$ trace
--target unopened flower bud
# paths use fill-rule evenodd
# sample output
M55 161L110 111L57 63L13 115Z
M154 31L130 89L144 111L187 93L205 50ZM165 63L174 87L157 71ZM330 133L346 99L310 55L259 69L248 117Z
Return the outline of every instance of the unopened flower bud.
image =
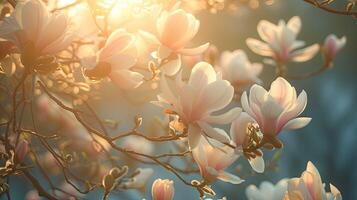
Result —
M323 47L323 52L325 56L326 62L328 64L330 64L334 59L339 51L345 46L346 42L346 37L344 36L339 39L335 35L331 34L326 37Z
M153 200L172 200L174 196L174 182L171 180L166 179L164 180L160 179L156 179L153 184L152 187L152 194Z
M16 153L16 158L18 162L23 162L29 150L29 143L25 140L21 140L16 147L15 151Z

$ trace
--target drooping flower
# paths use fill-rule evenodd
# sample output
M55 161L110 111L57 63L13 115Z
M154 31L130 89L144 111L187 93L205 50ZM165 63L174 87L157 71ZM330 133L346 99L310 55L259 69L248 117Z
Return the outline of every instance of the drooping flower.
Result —
M230 132L230 133L232 140L236 146L238 152L242 150L243 148L247 148L248 146L249 134L249 128L255 124L256 124L255 120L245 112L242 112L237 119L234 120L231 125ZM257 156L254 158L249 158L248 160L253 169L254 170L259 173L260 173L264 172L265 164L262 156ZM262 151L258 150L262 155Z
M255 84L250 88L249 100L246 92L242 93L241 102L243 108L258 124L261 131L265 136L274 137L280 133L282 129L298 129L307 125L311 120L311 118L305 117L298 117L305 109L307 102L307 96L305 91L302 91L297 98L296 89L289 84L284 78L279 77L274 81L272 82L270 90L266 91L263 87Z
M337 35L331 34L326 37L324 44L322 48L325 56L326 62L329 63L333 61L339 51L345 46L346 42L346 37L344 36L340 38L340 39L335 36Z
M177 76L175 87L170 87L165 77L161 78L161 94L157 96L159 101L156 104L169 110L177 114L188 129L188 139L190 148L194 148L197 144L201 135L207 136L223 143L229 143L230 140L228 135L224 132L217 131L209 124L227 124L233 121L241 112L241 108L234 108L224 114L218 115L212 115L213 112L221 110L229 104L233 97L234 90L229 82L218 77L212 66L205 62L200 62L193 67L189 80L185 82L182 81L181 75Z
M164 180L160 179L156 179L152 185L152 196L153 200L172 200L174 196L174 182L171 180L166 179Z
M331 200L329 199L336 200L342 200L342 197L340 193L337 188L330 184L331 193L326 193L319 173L315 166L309 160L306 170L302 174L300 178L293 178L288 181L288 188L285 194L284 200L298 200L302 199L307 200Z
M243 180L236 176L232 174L225 171L223 171L239 158L239 155L235 153L233 149L229 146L220 144L215 141L208 138L201 137L197 148L193 149L193 157L195 161L198 165L200 170L201 175L207 184L211 184L217 179L234 184L239 184L243 182ZM216 129L217 131L224 132L224 131L220 129ZM214 143L214 145L210 144Z
M247 56L244 51L240 50L236 50L232 52L226 51L222 53L219 67L218 69L222 74L223 79L227 80L233 84L234 85L238 85L250 83L260 83L261 81L258 77L262 70L262 65L259 63L252 63L249 61Z
M258 188L254 185L249 185L246 189L246 195L248 199L249 200L282 200L287 189L288 181L288 179L282 179L275 185L270 182L266 181L262 182Z
M53 55L67 48L72 41L74 35L71 29L70 21L68 19L66 15L59 13L50 13L43 2L39 0L28 0L23 2L18 2L15 9L10 17L6 17L0 25L0 38L10 41L16 45L22 55L22 62L26 65L33 65L38 57L45 55Z
M199 54L203 52L209 47L208 43L195 48L185 48L197 33L199 28L200 23L195 17L195 16L181 9L176 9L176 7L169 11L163 11L156 21L157 36L151 34L147 32L141 32L142 36L150 43L159 47L157 52L160 59L169 59L169 61L162 66L164 73L170 76L176 74L179 70L181 66L181 59L180 55L195 55Z
M295 16L290 19L287 24L284 20L280 20L278 25L273 24L265 20L260 21L257 27L258 33L261 38L264 42L252 38L248 38L246 42L249 48L254 52L260 55L273 58L274 62L285 65L284 64L290 61L299 62L304 62L311 59L317 53L319 49L319 45L315 44L305 48L301 49L306 43L297 39L297 35L299 34L301 27L301 21L299 17Z
M136 64L137 60L137 56L138 52L135 43L136 37L123 29L118 29L111 34L108 38L103 48L102 48L94 55L90 55L83 58L84 63L85 67L95 66L94 68L87 71L86 74L87 76L96 78L99 74L99 78L104 78L101 76L107 76L117 85L122 89L127 90L135 88L141 85L143 81L144 76L137 72L130 70Z

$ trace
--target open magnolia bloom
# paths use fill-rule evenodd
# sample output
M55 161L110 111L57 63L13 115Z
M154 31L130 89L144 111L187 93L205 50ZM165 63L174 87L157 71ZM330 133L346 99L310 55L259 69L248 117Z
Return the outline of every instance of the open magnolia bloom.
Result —
M229 143L231 138L224 132L215 130L210 124L227 124L232 122L241 113L241 108L236 107L225 113L216 116L212 115L213 112L218 111L226 107L231 101L233 97L234 90L228 81L221 79L216 73L211 65L205 62L200 62L193 67L190 77L188 82L183 82L180 73L177 77L175 87L170 87L165 77L162 77L161 82L161 94L158 95L158 102L154 102L158 105L167 109L171 113L177 114L182 122L186 126L188 133L188 140L190 148L195 148L202 134L203 135L219 141L222 143Z
M181 55L196 55L202 53L209 47L208 43L195 48L185 48L187 44L191 41L198 31L200 22L195 18L195 16L181 9L176 9L177 5L170 11L163 11L156 21L157 36L151 34L147 32L141 32L144 38L150 43L158 46L158 52L157 56L162 60L168 59L168 62L162 65L164 73L170 76L176 74L179 70L181 66Z
M327 64L328 64L333 61L337 54L345 45L347 40L345 36L341 37L340 39L335 36L337 35L331 34L326 37L324 44L322 48L324 53Z
M245 181L232 174L225 171L223 171L239 158L239 155L235 153L233 149L229 146L220 144L215 141L205 137L201 137L197 148L193 149L193 157L195 161L198 165L200 170L200 173L202 177L207 184L211 184L217 179L234 184L239 184ZM217 131L224 132L224 131L220 129L216 129Z
M108 38L103 48L98 51L94 57L94 55L83 58L82 62L85 67L95 66L94 68L86 71L86 75L92 78L103 78L103 76L107 76L117 85L122 89L127 90L135 88L141 85L143 81L144 76L137 72L132 71L130 68L136 64L137 60L137 49L135 43L136 37L123 29L118 29L111 34Z
M22 2L18 2L11 16L4 18L0 25L0 38L13 42L19 50L22 55L22 61L25 66L32 66L37 58L44 55L52 55L67 48L72 41L74 35L71 29L70 23L66 15L58 13L50 13L42 1L38 0L30 0Z
M280 133L282 129L298 129L307 125L311 120L311 118L305 117L298 117L305 109L307 102L307 95L305 91L302 91L297 98L297 96L295 88L291 86L289 82L279 76L274 82L273 80L269 91L258 85L253 85L250 90L249 99L246 92L242 93L241 102L243 108L258 124L261 131L266 139L273 139Z
M246 53L242 50L236 50L232 52L227 51L223 52L221 56L221 60L218 69L222 74L223 79L227 80L233 84L231 85L243 85L251 83L259 83L262 81L258 77L262 70L263 66L259 63L251 63L248 59Z
M251 133L250 130L256 123L254 119L246 113L242 112L237 119L234 120L231 125L230 132L230 133L232 140L236 146L236 150L238 154L241 154L243 149L248 148L250 144L250 139L249 137ZM264 173L265 163L263 159L263 155L262 151L258 149L260 155L255 155L251 157L250 158L248 154L246 156L250 164L253 169L254 170L259 173Z
M331 193L326 193L319 173L315 166L309 161L307 165L306 171L303 172L300 178L293 178L288 181L288 189L285 195L284 200L302 200L300 199L307 200L342 200L342 197L338 189L332 185L330 185Z
M248 199L249 200L282 200L286 191L287 191L288 179L282 179L275 185L270 182L266 181L264 181L260 184L259 188L254 185L249 185L246 189L246 195Z
M278 64L283 65L290 61L299 62L304 62L311 59L317 53L319 49L319 45L315 44L305 48L299 49L304 46L305 42L297 40L297 36L300 31L301 27L301 21L299 17L295 16L290 19L287 24L285 21L281 20L278 25L273 24L265 20L260 21L257 27L258 33L261 38L264 42L252 38L248 38L246 42L249 48L254 52L260 55L268 57L272 57L275 63Z

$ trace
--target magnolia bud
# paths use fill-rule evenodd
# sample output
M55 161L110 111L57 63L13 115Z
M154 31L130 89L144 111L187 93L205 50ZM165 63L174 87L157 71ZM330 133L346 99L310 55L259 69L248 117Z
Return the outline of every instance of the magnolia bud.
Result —
M166 179L164 180L160 179L156 179L153 184L152 187L152 194L153 200L172 200L174 196L174 182L171 180Z
M16 158L18 162L23 162L29 150L29 145L27 141L25 140L21 140L16 147L15 152Z
M323 52L325 56L326 62L328 64L332 62L336 56L339 51L343 48L346 43L346 37L344 36L341 38L340 39L335 36L336 35L331 34L326 37L323 47Z

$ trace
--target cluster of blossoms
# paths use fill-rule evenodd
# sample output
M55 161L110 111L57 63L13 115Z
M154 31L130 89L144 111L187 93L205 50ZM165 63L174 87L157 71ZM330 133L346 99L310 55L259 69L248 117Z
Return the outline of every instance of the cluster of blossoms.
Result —
M311 60L320 49L324 58L323 70L330 68L337 54L346 42L345 36L340 39L333 35L328 36L323 45L315 44L304 48L304 42L296 39L301 27L300 17L294 17L287 22L281 21L276 25L264 20L258 24L258 34L264 42L250 38L245 42L254 53L271 58L264 61L277 67L277 77L266 91L260 77L264 64L251 62L244 50L224 51L218 57L218 50L208 43L192 48L188 46L199 31L200 23L196 17L176 4L149 4L143 9L139 5L144 2L128 1L125 8L137 7L141 13L134 16L126 16L128 23L108 23L115 15L115 4L108 9L90 1L75 3L73 8L84 17L71 16L71 8L50 11L51 3L47 5L40 0L25 0L17 3L13 10L1 20L0 27L1 48L3 56L0 69L16 82L10 103L12 110L6 123L2 123L0 127L7 126L0 148L6 163L0 172L1 177L20 174L26 176L38 192L32 191L27 194L27 199L39 199L39 194L51 200L55 197L61 199L80 196L98 188L104 189L104 200L115 190L134 189L142 191L154 172L152 168L140 168L140 163L158 165L171 172L186 184L196 189L201 197L215 194L210 186L217 180L240 185L244 180L229 170L241 158L245 159L256 173L263 173L266 168L262 150L281 149L283 145L278 136L283 130L300 129L309 124L312 118L301 116L307 105L307 93L303 90L299 93L290 83L286 72L289 62L303 62ZM110 120L102 120L88 104L94 88L100 88L104 80L108 80L117 86L123 94L143 91L154 94L150 102L164 113L160 128L163 134L154 136L142 133L143 118L139 116L134 118L135 127L130 131L118 134L117 124ZM254 185L247 188L248 199L321 200L342 200L338 190L331 184L331 193L326 193L317 169L309 162L307 168L301 177L279 182L276 186L264 182L259 190ZM54 192L46 192L31 174L26 166L31 163L55 176L64 173L63 187L57 188L48 180ZM174 196L174 181L158 179L152 183L152 199L157 200L172 200ZM32 130L23 128L18 120L18 104L26 104L28 93L22 92L24 100L20 100L21 87L30 93ZM192 157L185 160L192 171L200 174L200 180L186 181L179 172L186 171L163 159L171 156ZM173 149L185 150L184 153L159 153L152 142L172 142ZM62 84L72 92L65 92L50 86L54 82ZM36 129L36 120L47 126ZM36 102L37 112L32 112L32 101ZM11 66L2 63L11 58ZM55 134L42 133L53 129ZM46 151L37 151L37 145ZM114 153L126 155L123 159ZM87 189L81 190L80 183Z

